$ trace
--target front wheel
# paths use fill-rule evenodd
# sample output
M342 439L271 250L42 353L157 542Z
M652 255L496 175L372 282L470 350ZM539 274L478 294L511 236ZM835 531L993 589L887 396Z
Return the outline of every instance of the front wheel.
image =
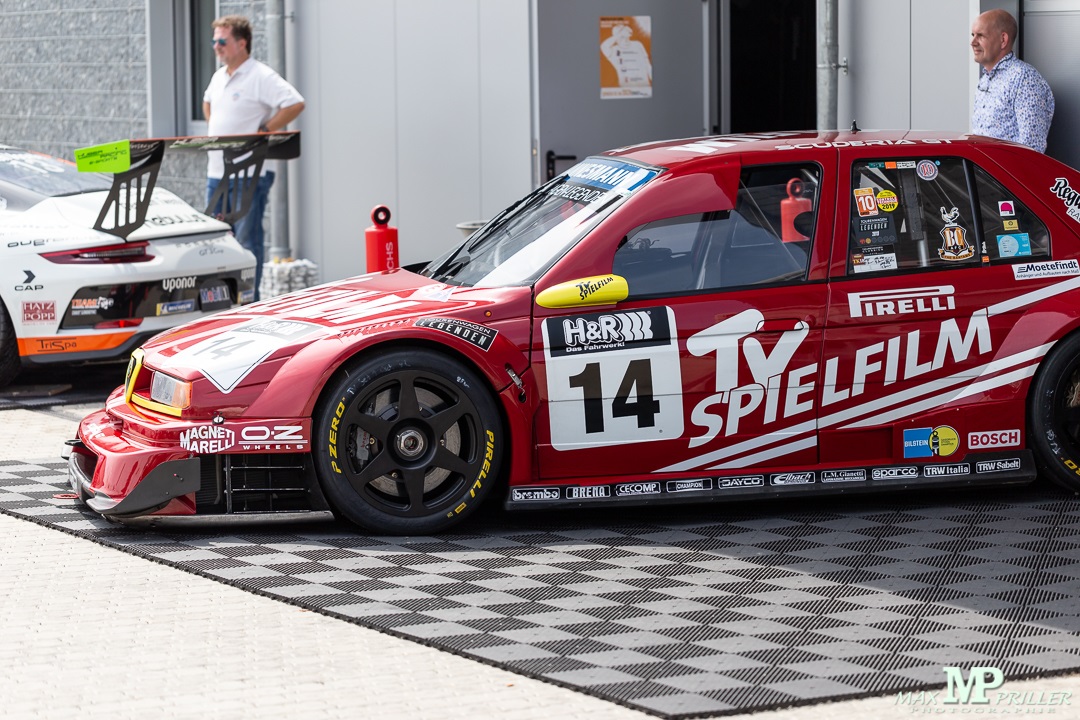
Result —
M1030 443L1035 452L1038 465L1053 481L1073 491L1080 491L1080 334L1074 334L1058 344L1040 368L1029 395Z
M490 492L498 476L504 440L498 408L484 381L474 371L452 357L421 348L377 354L359 363L328 388L316 413L314 458L321 487L333 507L349 521L375 532L394 534L422 534L446 529L470 515Z

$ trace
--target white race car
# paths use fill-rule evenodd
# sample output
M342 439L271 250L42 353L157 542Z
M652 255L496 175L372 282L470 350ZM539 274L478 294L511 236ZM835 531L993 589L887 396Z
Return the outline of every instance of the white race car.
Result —
M74 163L0 144L0 386L9 384L23 366L126 358L132 349L160 331L213 312L254 301L255 258L238 243L226 221L234 221L246 211L247 203L237 196L234 212L223 213L220 220L206 215L167 190L154 187L165 149L225 149L225 158L238 158L240 148L256 162L227 163L231 169L261 163L265 157L296 157L273 150L286 144L283 136L296 136L292 151L298 154L298 134L281 132L279 139L262 136L124 141L122 165L101 165L112 174L80 172Z

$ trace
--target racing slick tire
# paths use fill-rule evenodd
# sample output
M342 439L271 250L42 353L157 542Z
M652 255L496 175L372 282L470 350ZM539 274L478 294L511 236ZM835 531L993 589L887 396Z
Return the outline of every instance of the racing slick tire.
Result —
M18 349L18 345L12 321L6 309L0 303L0 387L4 387L11 383L19 373L21 369L21 363Z
M365 358L329 384L315 413L314 461L320 484L335 513L364 528L386 534L423 534L450 528L474 512L495 485L499 473L504 436L500 414L486 383L477 373L451 356L425 349L398 349Z
M1080 333L1075 333L1060 342L1040 368L1031 388L1028 401L1029 432L1038 467L1053 481L1073 491L1080 491Z

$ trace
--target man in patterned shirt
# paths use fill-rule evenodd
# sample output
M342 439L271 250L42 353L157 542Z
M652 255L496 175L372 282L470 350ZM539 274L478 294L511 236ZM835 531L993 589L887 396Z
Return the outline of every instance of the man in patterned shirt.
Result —
M1004 10L997 9L983 13L976 18L971 30L974 59L981 67L972 120L972 133L1018 142L1045 153L1047 136L1055 108L1053 95L1048 84L1035 68L1015 57L1013 47L1017 32L1017 23L1011 14Z

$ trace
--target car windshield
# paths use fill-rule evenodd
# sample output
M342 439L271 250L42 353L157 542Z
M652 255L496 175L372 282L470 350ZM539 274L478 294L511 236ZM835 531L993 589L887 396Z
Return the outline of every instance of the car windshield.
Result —
M0 150L0 180L37 194L54 197L86 192L108 190L111 186L111 182L106 176L95 173L79 173L73 165L49 156L20 150Z
M494 287L530 284L571 248L616 206L655 177L660 169L612 158L594 157L584 161L505 210L449 253L429 264L421 273L440 281L461 286Z

